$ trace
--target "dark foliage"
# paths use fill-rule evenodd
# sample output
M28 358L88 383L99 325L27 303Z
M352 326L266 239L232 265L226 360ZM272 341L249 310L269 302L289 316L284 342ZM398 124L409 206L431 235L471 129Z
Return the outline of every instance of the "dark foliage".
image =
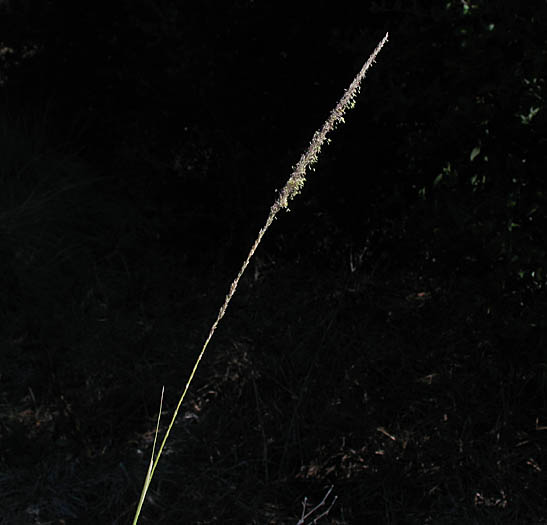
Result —
M167 418L227 288L293 163L379 39L389 30L391 40L366 79L360 101L333 138L299 199L269 233L210 349L159 470L142 523L297 523L304 495L317 504L332 484L338 498L324 523L545 523L545 452L547 435L546 142L547 2L442 1L377 1L360 8L324 1L283 6L276 2L143 0L110 2L28 1L0 1L0 498L0 523L129 523L147 467L161 386L166 385Z

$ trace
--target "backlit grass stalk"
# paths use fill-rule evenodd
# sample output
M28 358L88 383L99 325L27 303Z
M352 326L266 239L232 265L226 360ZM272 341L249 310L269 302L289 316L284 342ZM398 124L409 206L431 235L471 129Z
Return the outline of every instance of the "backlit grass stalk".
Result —
M261 229L238 273L231 285L224 301L206 339L193 367L160 446L156 458L152 452L151 465L147 474L134 519L133 524L137 524L138 520L147 491L169 435L177 417L180 408L206 349L218 325L225 314L229 304L237 288L239 282L263 237L279 211L284 208L288 209L289 201L299 194L305 182L306 170L316 162L322 147L326 140L329 132L335 128L338 123L343 123L346 111L354 107L356 97L359 92L361 83L367 71L374 62L378 54L388 39L388 33L386 33L346 91L320 129L316 131L308 147L294 168L292 174L272 205L268 216L264 225Z

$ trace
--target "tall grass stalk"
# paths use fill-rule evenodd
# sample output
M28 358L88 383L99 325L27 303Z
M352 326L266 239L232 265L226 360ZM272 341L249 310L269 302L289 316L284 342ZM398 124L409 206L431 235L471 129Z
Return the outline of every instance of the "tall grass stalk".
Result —
M299 194L305 183L306 170L316 162L322 147L326 140L328 133L334 129L338 123L344 123L344 113L355 106L355 99L359 92L361 83L365 76L367 71L375 61L378 54L388 39L388 33L386 33L334 108L321 128L315 132L310 144L299 160L283 189L279 193L271 208L265 223L261 229L238 273L231 285L224 301L196 360L173 414L155 459L153 450L150 464L133 521L133 525L137 524L149 486L162 453L181 406L207 347L218 325L225 314L231 300L236 291L239 282L263 237L279 211L284 208L288 209L289 201Z

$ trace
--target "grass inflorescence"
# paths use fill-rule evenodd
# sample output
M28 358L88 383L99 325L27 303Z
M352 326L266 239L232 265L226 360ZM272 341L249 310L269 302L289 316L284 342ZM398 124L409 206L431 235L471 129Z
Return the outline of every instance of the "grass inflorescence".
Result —
M355 99L359 92L361 84L368 70L374 62L378 54L388 39L388 33L386 33L338 102L320 129L316 131L309 145L294 168L288 180L279 193L271 208L265 223L260 230L251 248L238 273L230 286L229 290L196 360L173 414L155 458L153 450L152 456L134 518L133 523L137 523L152 479L162 453L183 402L208 345L226 312L230 302L236 291L239 282L264 236L280 210L288 209L289 201L295 198L301 191L305 183L307 170L318 160L321 149L327 139L328 134L339 124L344 122L344 114L355 105Z

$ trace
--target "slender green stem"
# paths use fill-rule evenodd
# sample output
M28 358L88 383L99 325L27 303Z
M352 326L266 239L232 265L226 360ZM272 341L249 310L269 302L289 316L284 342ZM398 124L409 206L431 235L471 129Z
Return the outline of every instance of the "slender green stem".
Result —
M139 500L136 512L134 519L133 524L137 523L148 489L151 480L154 467L154 458L156 445L157 441L157 437L159 433L159 429L163 405L164 391L164 387L162 387L160 402L160 407L159 409L154 438L150 462Z
M271 225L278 212L284 208L288 209L288 202L299 194L305 182L306 170L317 161L320 152L329 132L335 128L338 123L344 123L344 113L355 105L355 98L359 92L361 83L367 71L374 62L378 54L388 39L388 33L386 33L341 98L320 129L316 131L308 147L301 157L284 187L279 193L273 205L266 220L230 288L197 358L173 414L155 458L153 453L133 522L136 525L152 478L183 401L191 384L207 347L217 327L224 315L241 279L265 233Z

